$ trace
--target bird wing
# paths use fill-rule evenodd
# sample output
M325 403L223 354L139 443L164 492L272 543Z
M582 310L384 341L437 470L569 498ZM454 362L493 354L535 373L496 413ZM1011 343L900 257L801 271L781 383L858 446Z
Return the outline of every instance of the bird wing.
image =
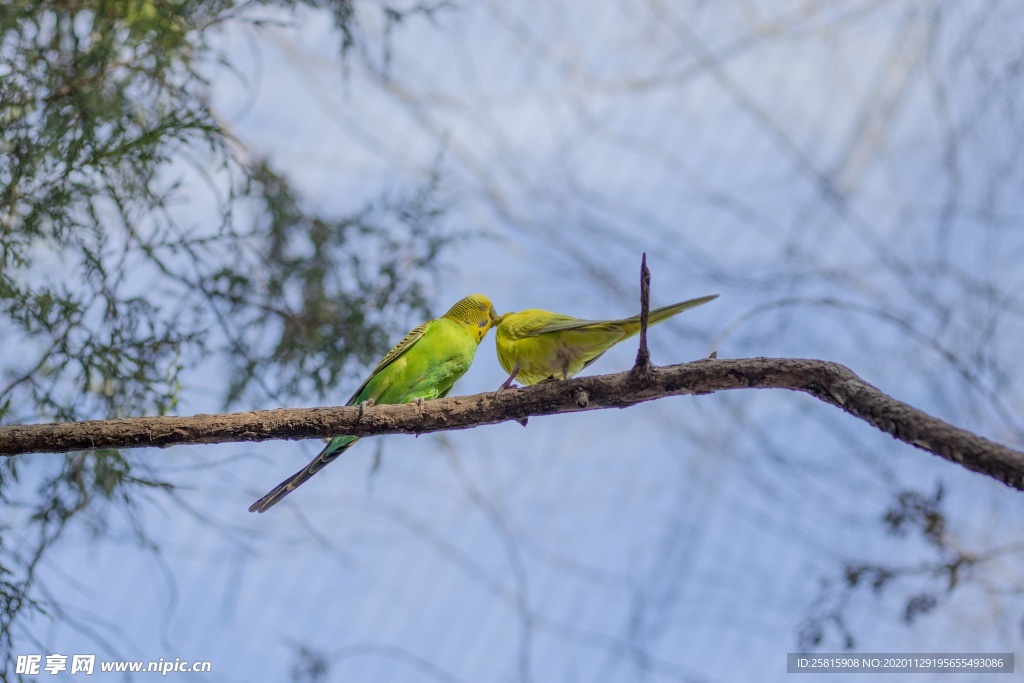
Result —
M585 329L604 332L626 332L627 336L635 334L639 327L640 315L618 320L587 320L541 310L536 309L523 312L515 319L512 330L516 338L531 337L552 333ZM652 325L667 319L683 311L708 302L718 297L717 294L689 300L650 311L650 324Z
M521 312L513 319L508 322L507 329L511 337L517 339L527 337L535 337L545 334L564 331L576 330L592 326L605 324L610 321L595 321L576 318L561 314L536 309Z
M392 363L405 354L423 337L431 321L429 321L421 324L412 330L389 351L381 360L361 385L357 388L347 404L352 405L357 398L375 376Z
M542 334L585 329L587 328L594 329L603 326L614 326L617 321L596 321L566 317L566 319L551 320L544 324L539 326L532 332L530 336L538 336Z

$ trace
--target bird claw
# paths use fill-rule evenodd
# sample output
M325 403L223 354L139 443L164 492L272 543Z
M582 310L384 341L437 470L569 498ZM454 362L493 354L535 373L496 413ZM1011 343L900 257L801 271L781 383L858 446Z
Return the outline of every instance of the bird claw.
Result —
M372 407L376 402L372 399L368 399L363 401L358 404L359 410L359 418L361 419L363 416L365 408Z
M496 398L504 391L511 389L518 389L520 386L511 381L507 381L500 386L494 393L493 396Z

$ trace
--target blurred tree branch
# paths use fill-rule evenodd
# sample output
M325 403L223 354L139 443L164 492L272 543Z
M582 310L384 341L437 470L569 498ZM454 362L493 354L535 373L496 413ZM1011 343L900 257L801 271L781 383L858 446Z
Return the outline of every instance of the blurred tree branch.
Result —
M652 369L648 375L630 372L543 383L517 390L446 398L421 403L359 407L284 409L186 417L150 417L2 427L0 431L0 454L9 456L33 452L64 452L83 449L140 447L326 437L338 434L365 436L393 433L419 434L472 427L528 417L616 407L622 408L669 396L701 394L744 388L787 389L804 392L843 410L902 441L993 478L1019 490L1024 490L1024 454L953 426L887 395L841 365L820 360L758 358L729 360L710 359Z

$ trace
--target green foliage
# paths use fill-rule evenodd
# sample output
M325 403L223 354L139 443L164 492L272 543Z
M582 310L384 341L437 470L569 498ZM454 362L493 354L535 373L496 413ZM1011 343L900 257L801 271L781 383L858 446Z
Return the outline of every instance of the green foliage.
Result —
M420 187L368 200L352 216L325 216L313 208L266 159L251 163L209 105L207 74L228 61L212 47L213 30L228 21L264 22L257 14L306 7L329 10L339 31L342 55L361 44L352 2L244 2L199 0L37 1L0 4L0 340L0 423L113 417L174 411L188 380L186 369L216 357L231 372L221 400L227 405L340 400L342 382L372 363L413 320L428 316L426 292L449 237L438 226L444 209L436 176ZM16 513L0 524L0 653L11 643L12 625L26 607L40 607L30 598L35 566L73 518L82 515L99 532L112 505L130 509L140 487L167 488L157 477L140 477L130 458L116 451L96 451L40 460L4 458L0 466L0 501ZM406 15L382 5L388 26ZM208 210L194 198L216 196Z
M201 285L211 301L239 332L233 338L232 371L227 401L232 404L271 374L277 381L271 393L280 400L308 401L310 396L328 396L344 377L373 364L394 341L395 330L408 323L408 310L425 319L429 317L424 278L436 265L451 237L436 230L444 209L435 175L426 185L411 193L368 203L356 214L334 219L306 212L295 192L265 161L254 165L252 180L262 203L252 233L261 236L258 257L263 266L257 272L223 268L211 274Z
M203 32L192 27L211 25L229 8L225 3L174 3L175 12L156 12L151 2L16 3L0 11L0 111L5 152L0 157L0 319L22 362L4 367L10 383L0 389L0 398L14 397L21 410L7 419L46 418L67 419L167 410L173 403L182 347L194 340L196 332L167 321L163 310L130 286L127 259L141 244L149 216L164 210L173 188L161 180L161 169L191 146L202 144L229 163L222 130L202 97L203 80L196 71L196 56L204 51Z
M436 178L407 196L370 202L353 216L325 218L306 208L294 189L264 161L249 165L233 156L226 133L208 105L202 65L214 60L209 30L264 3L179 2L157 5L141 0L114 2L29 2L0 7L0 112L3 135L0 176L0 328L18 359L4 363L0 400L19 406L6 422L43 418L70 419L169 411L177 404L182 364L200 353L229 352L238 371L226 399L233 402L250 386L257 370L279 378L323 368L310 384L286 381L285 397L323 397L349 364L370 362L413 314L426 313L421 274L429 270L447 240L435 228L443 208L435 199ZM218 215L202 217L197 225L182 226L175 208L200 181L219 194ZM329 7L342 34L343 51L356 43L355 15L351 3L280 3L286 9L304 5ZM222 338L210 339L208 307L215 305ZM271 327L279 342L273 351L256 347ZM246 207L258 217L242 227L236 214ZM391 22L404 15L384 7ZM181 169L183 160L193 162L192 173Z
M908 626L925 617L942 604L952 599L955 592L968 586L970 582L962 580L983 564L995 561L1018 552L1012 545L985 552L967 549L951 535L949 518L943 508L944 488L939 483L931 495L914 490L899 491L892 506L885 511L882 521L891 536L920 541L928 550L929 558L925 562L906 563L897 558L879 562L851 561L844 565L841 580L824 582L823 594L814 611L799 628L799 647L806 651L812 651L830 642L838 642L846 651L856 647L856 640L848 625L846 614L855 595L866 593L878 599L900 588L908 592L900 617Z

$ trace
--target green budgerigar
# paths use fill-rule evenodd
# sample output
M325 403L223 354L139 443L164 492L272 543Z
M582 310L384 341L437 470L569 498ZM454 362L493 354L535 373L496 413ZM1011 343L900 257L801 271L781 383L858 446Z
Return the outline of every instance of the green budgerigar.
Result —
M492 326L500 319L489 299L478 293L462 299L441 317L421 324L410 332L379 362L370 375L355 392L346 405L405 403L447 396L454 384L470 367L479 344ZM355 436L337 436L330 440L321 453L304 468L278 485L249 508L250 512L264 512L352 446L360 438Z
M500 389L508 388L516 378L525 385L532 385L548 379L568 379L595 361L612 346L638 333L640 329L640 315L624 319L596 321L580 319L539 309L529 309L502 316L496 330L496 348L500 364L510 375ZM686 310L703 304L717 298L716 294L693 299L649 311L648 325L653 325Z

